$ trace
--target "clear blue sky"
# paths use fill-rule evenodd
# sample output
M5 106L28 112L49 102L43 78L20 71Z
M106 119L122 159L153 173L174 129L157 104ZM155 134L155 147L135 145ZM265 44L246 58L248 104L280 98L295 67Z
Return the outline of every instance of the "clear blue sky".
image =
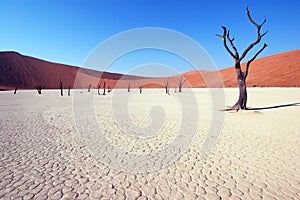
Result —
M184 1L164 0L100 0L96 1L84 0L0 0L0 51L16 51L23 54L55 62L80 66L91 51L102 42L113 35L133 28L150 27L161 27L175 30L187 35L202 45L212 58L219 69L234 65L232 59L224 49L221 40L214 35L222 32L221 26L225 25L230 30L240 51L247 47L248 43L255 39L255 27L248 21L245 11L245 7L247 3L253 18L260 22L267 16L267 22L262 30L269 30L263 41L269 45L260 57L296 49L300 49L300 19L299 15L300 1L296 0L232 0L202 0L194 1L188 0ZM171 66L179 73L194 69L182 60L163 52L152 52L148 50L129 54L121 58L113 64L109 71L126 73L136 66L153 62Z

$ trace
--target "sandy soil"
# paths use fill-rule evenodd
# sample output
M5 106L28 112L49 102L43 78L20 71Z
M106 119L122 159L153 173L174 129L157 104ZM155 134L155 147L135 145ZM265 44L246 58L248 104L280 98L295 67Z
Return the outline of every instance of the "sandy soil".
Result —
M37 95L36 91L20 91L15 95L10 91L0 92L0 199L210 199L300 199L300 88L250 88L248 92L249 98L248 105L252 110L237 112L221 112L222 104L233 105L238 95L236 89L225 89L225 103L219 95L217 100L212 101L211 94L221 92L221 88L210 91L206 89L185 89L182 94L165 95L163 90L148 89L139 94L137 90L130 92L116 90L105 96L96 96L96 91L72 93L71 97L59 97L59 91L43 91L43 95ZM100 127L101 133L96 127Z

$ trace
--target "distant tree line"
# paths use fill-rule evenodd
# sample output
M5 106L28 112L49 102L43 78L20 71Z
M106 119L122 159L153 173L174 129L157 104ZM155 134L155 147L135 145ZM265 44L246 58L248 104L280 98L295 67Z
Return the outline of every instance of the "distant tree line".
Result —
M109 93L113 90L112 89L110 86L107 86L106 81L101 82L101 80L100 79L97 85L97 94L100 95L106 95L106 90L108 94ZM177 84L179 89L178 92L181 93L182 91L183 86L186 80L181 77L180 77L176 83ZM169 95L170 95L170 85L169 78L167 78L164 82L165 93ZM60 95L63 96L64 94L64 85L62 79L59 80L59 85ZM37 84L36 87L35 87L38 93L38 94L42 94L42 89L44 88L41 84ZM138 87L140 95L141 94L142 94L143 85L141 82ZM68 91L68 96L72 95L71 94L71 87L70 85L67 87ZM92 84L90 83L87 88L87 91L90 92L92 88ZM129 82L128 85L127 91L130 92L131 92L131 85ZM18 87L15 87L14 90L14 94L16 94L18 89ZM103 88L103 92L99 91ZM175 87L175 94L176 92L176 88L178 87Z

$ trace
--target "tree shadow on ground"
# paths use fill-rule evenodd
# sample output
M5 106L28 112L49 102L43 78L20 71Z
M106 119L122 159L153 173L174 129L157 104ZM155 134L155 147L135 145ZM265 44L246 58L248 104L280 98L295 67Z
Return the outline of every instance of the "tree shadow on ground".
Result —
M247 110L264 110L273 109L287 107L296 106L300 106L300 102L296 102L298 103L294 103L286 104L272 106L266 107L250 108L252 107L247 108Z

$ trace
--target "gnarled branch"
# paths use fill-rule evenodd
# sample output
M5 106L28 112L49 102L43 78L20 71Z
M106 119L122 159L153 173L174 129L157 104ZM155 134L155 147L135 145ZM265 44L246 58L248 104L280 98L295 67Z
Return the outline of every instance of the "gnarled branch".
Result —
M247 62L245 71L244 76L245 79L247 77L249 68L252 61L256 59L256 58L267 46L267 45L265 42L263 46L248 62Z
M229 53L234 60L237 60L238 59L229 48L226 41L227 37L227 28L224 26L222 26L223 31L223 35L219 35L217 34L215 35L219 37L223 40L223 44L228 53Z
M234 38L231 39L230 36L230 30L228 30L227 34L227 38L229 41L233 50L235 51L235 55L236 59L239 59L239 54L236 47L235 46L233 42L234 40Z
M247 5L246 10L246 12L249 19L251 23L255 25L257 29L257 37L256 41L255 41L249 45L247 49L243 52L242 56L238 59L238 62L241 62L245 57L250 50L261 41L261 38L267 34L267 30L265 33L261 34L260 32L261 28L266 21L266 17L264 20L261 24L256 23L251 16Z

